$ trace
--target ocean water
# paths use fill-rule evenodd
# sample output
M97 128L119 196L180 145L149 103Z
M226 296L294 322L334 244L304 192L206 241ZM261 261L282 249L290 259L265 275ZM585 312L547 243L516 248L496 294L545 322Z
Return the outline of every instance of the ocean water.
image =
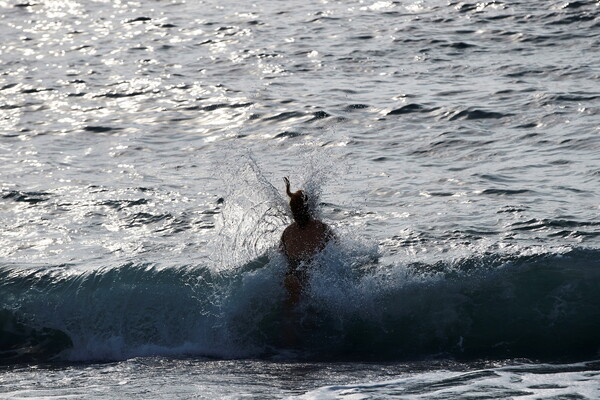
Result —
M0 398L103 398L498 399L600 399L600 3L596 1L301 1L68 0L0 0ZM283 311L285 260L277 250L280 234L290 221L282 177L309 194L315 214L334 229L338 238L315 259L309 287L291 317ZM282 333L293 328L292 342Z

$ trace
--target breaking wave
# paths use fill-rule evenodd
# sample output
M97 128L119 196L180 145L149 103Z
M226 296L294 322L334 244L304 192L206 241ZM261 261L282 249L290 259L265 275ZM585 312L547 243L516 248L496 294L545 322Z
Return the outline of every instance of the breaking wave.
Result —
M292 315L282 308L286 293L282 285L286 265L278 252L272 251L236 268L218 271L208 266L186 266L165 268L141 263L83 272L65 265L31 269L10 265L0 266L0 302L2 335L12 337L12 349L2 349L5 360L35 360L53 357L71 360L111 360L148 355L186 355L230 358L267 357L284 354L291 346L296 357L323 359L397 360L439 356L464 357L526 357L542 359L579 359L596 357L600 346L600 251L592 249L574 249L561 253L553 252L531 255L505 255L488 253L451 261L386 265L378 261L376 249L362 248L341 243L329 246L316 262L320 265L312 271L309 288ZM284 331L291 324L295 332L294 344L286 343Z

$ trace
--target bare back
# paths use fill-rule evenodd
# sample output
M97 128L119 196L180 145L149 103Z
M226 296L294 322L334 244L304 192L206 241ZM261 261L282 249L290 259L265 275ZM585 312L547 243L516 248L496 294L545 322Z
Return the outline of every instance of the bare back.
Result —
M317 220L310 220L305 226L301 227L295 222L286 228L282 235L281 241L284 252L288 258L290 264L294 267L300 263L309 261L313 256L324 248L326 244L332 237L331 231L327 225Z

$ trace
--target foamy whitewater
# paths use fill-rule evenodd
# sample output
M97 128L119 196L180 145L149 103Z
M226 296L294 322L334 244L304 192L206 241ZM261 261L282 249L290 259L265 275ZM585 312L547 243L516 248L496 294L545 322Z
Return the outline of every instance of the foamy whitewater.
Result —
M204 1L0 1L0 216L0 398L96 398L505 399L600 399L600 169L600 4L596 1L499 2L409 1ZM306 292L292 314L284 310L286 260L278 250L281 233L291 220L282 178L286 176L309 196L314 214L335 229L337 238L313 261ZM291 326L296 340L285 337Z

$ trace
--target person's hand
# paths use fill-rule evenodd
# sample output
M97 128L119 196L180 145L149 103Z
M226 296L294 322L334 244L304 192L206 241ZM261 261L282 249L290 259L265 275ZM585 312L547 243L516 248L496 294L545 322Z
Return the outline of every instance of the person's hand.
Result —
M291 195L290 187L290 183L288 177L284 177L283 179L285 183L286 187L286 191L288 195Z

